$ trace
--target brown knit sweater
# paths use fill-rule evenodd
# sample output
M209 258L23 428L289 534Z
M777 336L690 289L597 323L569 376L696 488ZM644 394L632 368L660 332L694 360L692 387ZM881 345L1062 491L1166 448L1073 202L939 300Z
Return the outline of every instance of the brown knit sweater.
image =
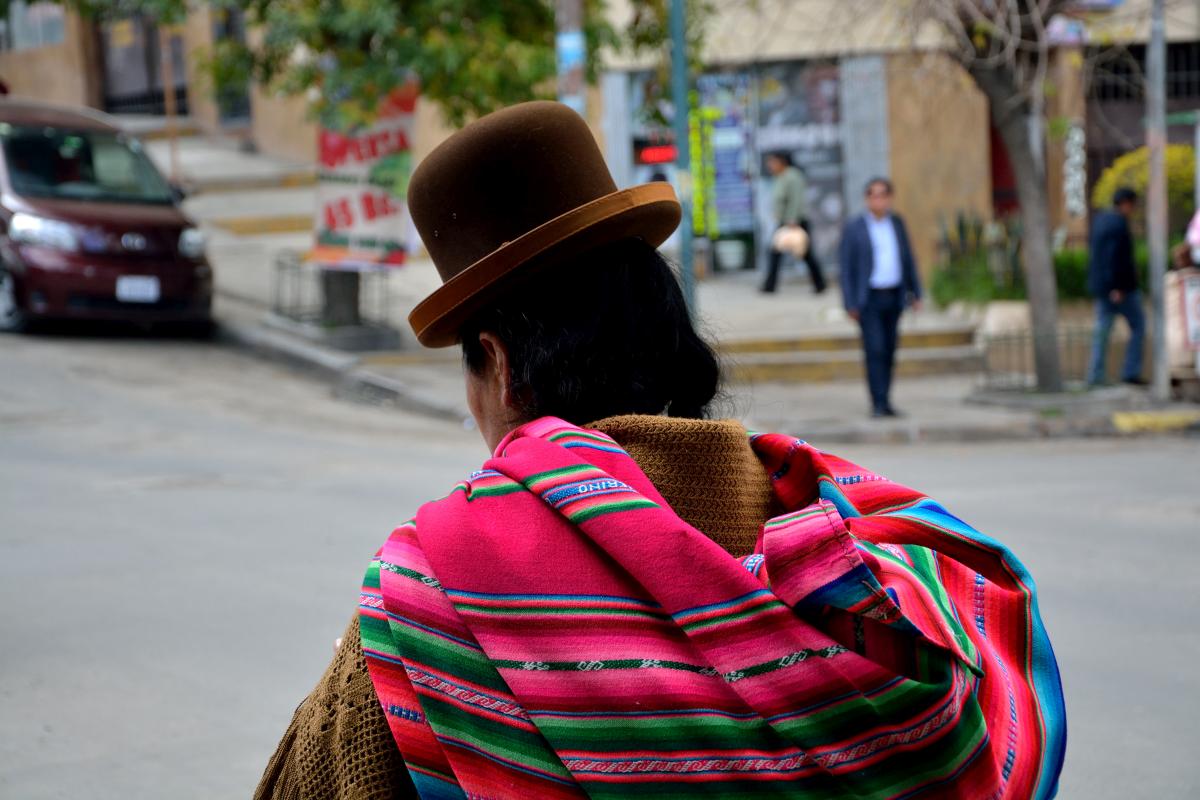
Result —
M362 652L357 614L343 634L343 642L316 687L297 709L256 790L255 797L283 800L362 800L417 797L369 678ZM767 474L751 449L745 429L734 421L698 421L649 416L612 417L588 426L605 432L625 448L680 517L738 557L751 552L763 522L780 512Z

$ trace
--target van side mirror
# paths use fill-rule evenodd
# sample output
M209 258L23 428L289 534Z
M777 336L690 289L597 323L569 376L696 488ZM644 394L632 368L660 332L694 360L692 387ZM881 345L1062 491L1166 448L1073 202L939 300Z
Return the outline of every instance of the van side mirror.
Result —
M172 197L176 203L180 203L187 198L187 192L181 184L172 181L169 185Z

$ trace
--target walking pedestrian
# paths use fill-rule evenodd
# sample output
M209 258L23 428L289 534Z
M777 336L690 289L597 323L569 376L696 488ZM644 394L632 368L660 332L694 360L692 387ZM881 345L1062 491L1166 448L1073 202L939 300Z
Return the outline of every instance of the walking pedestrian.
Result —
M441 499L426 504L391 533L366 571L357 612L319 685L299 707L264 775L255 797L321 800L371 798L836 797L1050 798L1056 790L1066 740L1061 684L1030 576L1013 554L925 497L787 435L749 433L738 422L706 419L720 381L716 356L694 328L673 270L655 250L680 222L680 206L670 185L655 183L618 190L582 117L559 103L521 104L477 120L433 151L411 177L408 207L443 281L408 317L419 342L429 347L462 345L467 403L492 456Z
M870 180L865 189L866 211L848 221L844 229L839 251L841 283L845 310L860 326L866 366L867 381L872 405L871 417L899 417L890 400L900 317L906 308L920 309L921 288L916 264L906 227L901 217L892 211L893 187L889 179L878 177Z
M1144 332L1144 317L1134 258L1133 240L1129 222L1136 209L1138 196L1134 190L1123 186L1115 191L1113 197L1113 210L1098 214L1092 224L1089 248L1089 288L1095 299L1096 316L1088 378L1089 386L1102 386L1106 380L1106 360L1109 336L1115 316L1124 316L1130 330L1130 335L1121 372L1121 381L1133 385L1147 385L1141 376Z
M777 225L776 229L792 226L800 226L808 237L809 246L804 258L807 265L815 294L820 294L825 291L826 283L821 265L812 243L812 233L807 215L807 187L804 174L792 163L790 153L779 151L766 156L766 169L774 178L774 184L772 188L774 217ZM771 246L766 276L760 291L767 293L775 293L784 252Z

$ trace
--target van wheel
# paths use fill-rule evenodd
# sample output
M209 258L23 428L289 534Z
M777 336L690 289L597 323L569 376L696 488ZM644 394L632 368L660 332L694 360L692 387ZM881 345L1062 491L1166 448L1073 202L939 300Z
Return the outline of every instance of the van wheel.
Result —
M28 317L25 311L21 309L18 302L15 281L8 270L0 268L0 332L20 333L28 329Z

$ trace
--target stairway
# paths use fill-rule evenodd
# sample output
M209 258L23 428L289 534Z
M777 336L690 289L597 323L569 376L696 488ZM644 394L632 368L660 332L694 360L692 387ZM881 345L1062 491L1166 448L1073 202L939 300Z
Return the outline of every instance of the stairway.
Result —
M740 382L820 382L861 379L863 375L863 357L858 333L818 333L810 336L732 340L723 342L719 349L724 364L731 378ZM982 365L981 353L974 343L974 328L970 326L950 326L945 328L902 331L896 364L896 377L905 378L979 372Z

